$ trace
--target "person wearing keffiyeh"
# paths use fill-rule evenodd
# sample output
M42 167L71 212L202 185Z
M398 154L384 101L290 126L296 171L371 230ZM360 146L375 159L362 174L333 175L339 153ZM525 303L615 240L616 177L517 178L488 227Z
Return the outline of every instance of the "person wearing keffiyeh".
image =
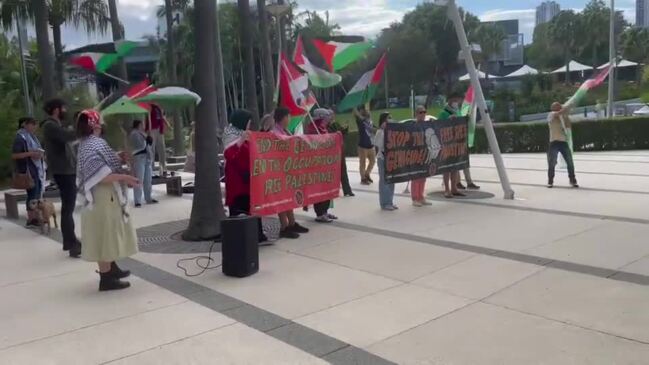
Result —
M100 136L102 129L101 118L95 110L83 110L77 118L77 133L80 138L77 159L77 183L80 201L84 207L81 216L81 227L83 243L82 256L84 260L98 263L100 276L99 290L104 291L128 288L130 284L122 279L128 276L130 272L121 270L114 261L137 253L137 237L128 210L127 187L139 187L139 181L125 171L122 166L126 159L125 155L116 153Z

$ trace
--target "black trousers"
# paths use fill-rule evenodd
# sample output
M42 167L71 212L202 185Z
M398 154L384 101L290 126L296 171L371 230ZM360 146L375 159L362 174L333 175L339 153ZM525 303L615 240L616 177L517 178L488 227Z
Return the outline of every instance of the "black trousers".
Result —
M314 208L315 212L318 217L322 216L326 214L330 206L330 201L328 200L326 201L314 204Z
M53 175L54 180L59 189L62 206L61 209L61 227L63 239L63 250L69 250L77 247L80 243L75 234L75 225L73 215L76 203L77 190L76 181L76 175Z
M350 185L347 169L345 156L343 154L341 161L341 183L344 195L348 195L352 194L352 189Z
M236 198L233 204L229 206L229 217L235 217L242 214L246 215L250 215L250 195L241 195ZM263 230L262 221L260 217L256 217L258 229L258 235L260 242L265 236Z

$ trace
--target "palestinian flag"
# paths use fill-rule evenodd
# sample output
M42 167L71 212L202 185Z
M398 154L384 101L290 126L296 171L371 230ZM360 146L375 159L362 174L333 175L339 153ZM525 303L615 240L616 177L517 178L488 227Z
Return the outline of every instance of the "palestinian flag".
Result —
M125 96L130 99L133 99L137 97L142 97L147 95L158 90L151 83L148 79L142 81L133 85L126 91ZM150 109L150 105L146 103L138 103L138 105L146 109Z
M91 52L83 53L73 56L69 59L69 63L93 72L100 73L106 73L119 59L124 57L131 53L138 45L136 42L124 41L115 44L115 53L107 53Z
M460 116L469 116L468 133L468 147L474 147L475 132L476 126L477 110L475 102L475 96L474 89L472 85L470 85L467 91L462 104L460 112Z
M375 69L369 71L364 74L348 93L346 97L341 102L338 108L338 112L344 112L363 104L369 103L373 98L378 88L383 76L386 63L386 54L384 54L379 61Z
M331 72L324 68L318 67L313 64L307 55L302 36L298 36L295 49L294 58L294 63L307 73L313 86L320 88L327 88L332 87L338 84L342 81L342 77L339 75Z
M300 69L283 54L281 54L280 71L280 105L288 109L290 113L291 120L289 124L289 131L295 134L301 125L304 117L316 103L315 97L309 88L309 78L307 74Z
M589 79L583 83L577 91L564 105L564 107L576 107L584 98L589 91L601 85L608 77L610 73L612 67L607 67L601 71L593 78Z
M339 71L351 64L357 61L366 55L369 50L373 47L373 43L366 41L363 37L353 36L339 36L326 39L314 39L313 42L316 47L325 60L331 71Z

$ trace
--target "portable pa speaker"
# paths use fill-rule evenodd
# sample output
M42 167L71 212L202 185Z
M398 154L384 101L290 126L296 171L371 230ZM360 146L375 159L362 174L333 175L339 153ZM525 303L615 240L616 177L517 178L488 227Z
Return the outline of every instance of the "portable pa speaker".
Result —
M221 223L222 241L222 271L226 276L230 276L242 278L252 275L259 271L258 226L259 217L243 216L224 219Z

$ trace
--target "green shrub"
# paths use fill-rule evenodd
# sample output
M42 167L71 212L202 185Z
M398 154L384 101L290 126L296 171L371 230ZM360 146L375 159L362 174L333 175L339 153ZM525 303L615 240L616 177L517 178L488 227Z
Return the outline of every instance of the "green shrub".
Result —
M575 151L599 151L649 149L649 117L637 117L608 120L577 121L573 123L573 139ZM549 136L548 125L544 122L535 122L533 123L517 123L495 124L495 130L500 148L503 153L538 153L547 151ZM488 141L484 130L480 125L476 131L476 144L474 149L475 153L489 153ZM357 156L357 132L350 132L345 137L344 144L346 157Z
M649 149L649 117L628 118L584 121L574 122L572 127L574 147L576 151L598 151L621 150ZM495 129L501 151L507 153L546 152L549 138L548 124L544 122L535 122L533 123L518 123L496 124ZM479 127L476 132L476 141L475 152L480 153L488 153L489 151L487 139L483 128Z

